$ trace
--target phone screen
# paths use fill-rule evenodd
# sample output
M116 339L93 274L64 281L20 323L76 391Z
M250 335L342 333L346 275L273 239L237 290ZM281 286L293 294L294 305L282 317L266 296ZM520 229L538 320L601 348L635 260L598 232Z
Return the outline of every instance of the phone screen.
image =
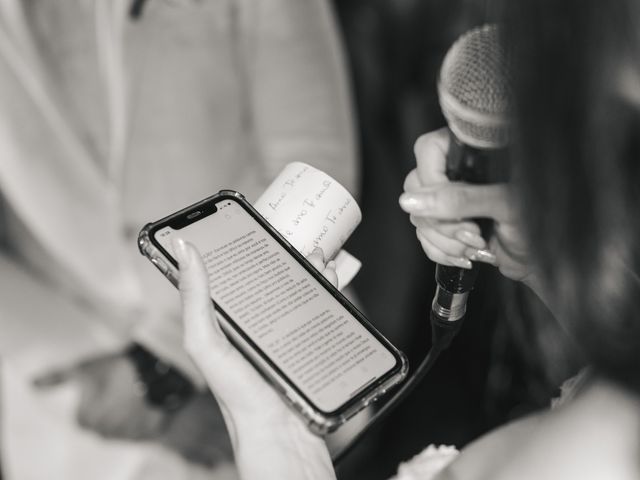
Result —
M304 396L317 408L326 413L334 412L363 390L396 369L399 362L395 355L312 275L246 210L235 201L225 199L218 202L216 212L180 228L162 227L153 234L154 239L166 252L173 253L171 238L177 235L196 246L202 256L208 271L212 298L235 328L241 331L289 381Z

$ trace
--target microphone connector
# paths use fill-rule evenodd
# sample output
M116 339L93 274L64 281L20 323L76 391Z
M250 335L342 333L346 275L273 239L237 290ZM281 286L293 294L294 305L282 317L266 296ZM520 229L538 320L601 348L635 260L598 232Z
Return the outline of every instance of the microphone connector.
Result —
M455 320L452 316L445 317L438 314L432 309L430 316L432 350L439 353L447 349L450 345L453 339L461 329L464 317L464 307L462 312Z
M442 321L454 322L463 318L466 312L466 305L469 292L451 293L438 285L432 304L432 314Z

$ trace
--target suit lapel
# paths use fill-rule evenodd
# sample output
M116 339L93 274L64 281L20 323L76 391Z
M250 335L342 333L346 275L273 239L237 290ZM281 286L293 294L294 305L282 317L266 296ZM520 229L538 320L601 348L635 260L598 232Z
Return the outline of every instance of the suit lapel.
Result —
M0 186L9 203L39 243L66 271L60 274L70 275L91 295L111 304L135 304L139 299L139 290L135 277L125 262L119 189L103 174L64 116L54 90L48 81L33 41L29 34L19 0L0 0L2 20L0 24Z

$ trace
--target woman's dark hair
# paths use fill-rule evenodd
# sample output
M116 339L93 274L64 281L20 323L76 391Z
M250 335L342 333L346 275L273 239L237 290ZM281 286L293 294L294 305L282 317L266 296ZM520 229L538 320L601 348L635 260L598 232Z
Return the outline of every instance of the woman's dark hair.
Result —
M621 94L621 79L637 77L637 88L640 93L640 60L637 33L640 13L632 0L609 2L597 0L520 0L505 2L504 38L513 62L514 116L514 138L512 150L515 169L515 193L519 199L525 231L551 303L561 326L575 342L586 362L600 374L640 393L640 107Z

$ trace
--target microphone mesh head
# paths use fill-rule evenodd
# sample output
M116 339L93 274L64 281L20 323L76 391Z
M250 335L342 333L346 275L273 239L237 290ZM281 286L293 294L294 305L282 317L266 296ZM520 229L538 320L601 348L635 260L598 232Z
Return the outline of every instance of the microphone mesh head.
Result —
M499 28L495 25L486 25L471 30L460 37L447 52L441 68L438 84L438 91L441 108L450 128L459 140L468 145L478 148L488 149L502 148L508 144L508 118L511 106L510 77L506 52L500 41Z

